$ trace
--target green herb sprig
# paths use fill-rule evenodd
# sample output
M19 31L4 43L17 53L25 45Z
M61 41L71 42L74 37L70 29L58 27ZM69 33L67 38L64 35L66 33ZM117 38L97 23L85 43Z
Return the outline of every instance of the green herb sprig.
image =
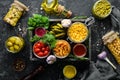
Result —
M71 19L87 19L87 16L76 16Z
M33 14L33 16L28 19L28 28L29 30L33 30L37 27L45 27L43 28L48 29L49 25L49 18L48 17L37 14Z
M86 57L83 57L79 58L73 55L69 55L69 58L71 58L75 60L90 60Z
M41 41L45 43L48 43L52 49L53 47L54 49L56 41L55 37L51 34L50 33L46 33L43 37L40 37L36 35L34 36L33 37L30 41L32 42Z
M31 40L30 38L30 42L35 42L40 40L40 37L36 35L35 34L32 38Z

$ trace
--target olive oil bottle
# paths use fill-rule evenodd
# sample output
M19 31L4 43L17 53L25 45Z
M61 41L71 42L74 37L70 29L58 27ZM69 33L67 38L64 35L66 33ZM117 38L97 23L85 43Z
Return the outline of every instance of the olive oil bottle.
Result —
M58 0L43 0L42 4L41 5L41 6L44 10L46 13L53 14L57 14L59 17L61 15L68 18L72 15L72 12L69 10L68 10L63 6L58 3Z
M41 7L45 10L46 13L54 13L54 9L58 6L58 0L43 0L42 5L41 3Z

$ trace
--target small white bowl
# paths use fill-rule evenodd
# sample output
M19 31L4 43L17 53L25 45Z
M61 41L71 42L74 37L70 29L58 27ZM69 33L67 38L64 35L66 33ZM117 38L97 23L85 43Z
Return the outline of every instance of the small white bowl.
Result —
M38 41L34 43L33 48L33 54L38 58L42 59L47 57L50 53L50 48L49 44L41 42L42 41ZM37 43L42 43L47 47L48 45L49 50L48 54L44 56L40 56L35 52L34 47L35 47ZM41 50L42 46L41 48L39 47L37 47L40 48Z
M75 45L74 45L73 49L73 53L75 56L80 58L85 56L87 52L87 49L85 45L83 44L77 44Z
M57 58L63 59L63 58L66 58L70 54L71 48L70 44L66 40L58 40L54 49L53 49L53 52L54 54ZM60 44L65 44L68 47L68 52L66 52L65 54L63 54L63 51L59 51L59 50L63 50L63 47L61 47L59 48L57 47L57 44L60 45ZM59 53L56 53L56 51L59 52ZM57 54L59 54L58 56ZM63 45L63 46L65 46ZM56 49L58 49L56 50ZM62 52L60 53L60 52ZM58 50L58 51L57 50Z

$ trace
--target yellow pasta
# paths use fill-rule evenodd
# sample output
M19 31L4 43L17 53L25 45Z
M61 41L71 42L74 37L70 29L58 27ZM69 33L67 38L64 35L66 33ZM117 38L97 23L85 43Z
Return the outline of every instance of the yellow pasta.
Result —
M118 33L116 33L112 31L110 32L103 37L104 44L106 45L113 55L118 63L119 65L120 63L120 39L118 35ZM113 40L113 38L114 38L114 39Z
M86 26L82 23L78 22L74 23L73 23L68 30L68 35L72 41L77 42L81 42L85 40L87 38L88 34L88 30Z

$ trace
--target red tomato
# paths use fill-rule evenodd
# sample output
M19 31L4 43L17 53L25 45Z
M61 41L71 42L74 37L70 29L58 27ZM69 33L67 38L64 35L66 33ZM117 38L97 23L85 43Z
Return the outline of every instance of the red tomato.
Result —
M41 47L44 47L45 46L44 43L41 43Z
M49 51L49 46L48 46L44 49L47 51Z
M44 51L44 56L48 55L48 51Z
M40 52L40 49L39 48L35 48L34 51L36 53Z
M42 51L45 51L45 48L43 46Z
M34 45L33 48L34 49L36 49L38 47Z
M39 44L38 42L35 46L38 48L42 47L41 46L40 42Z
M44 55L43 52L39 52L37 55L41 57L45 56Z

